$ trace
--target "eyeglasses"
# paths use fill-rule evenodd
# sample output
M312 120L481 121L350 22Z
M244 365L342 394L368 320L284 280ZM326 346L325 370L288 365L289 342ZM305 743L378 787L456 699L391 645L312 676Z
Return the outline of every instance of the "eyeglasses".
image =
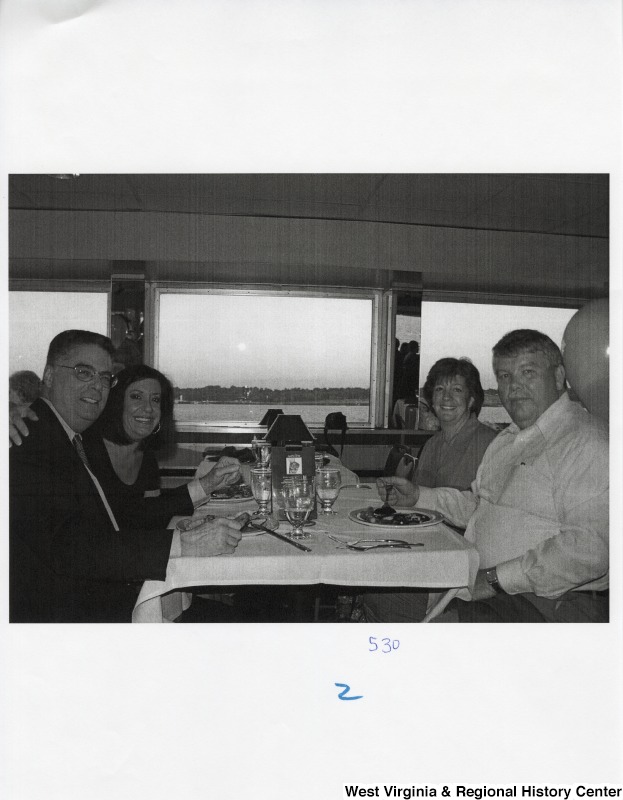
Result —
M58 364L53 365L59 367L73 370L78 380L85 383L94 380L96 376L99 376L103 386L108 389L113 388L118 382L118 378L110 373L108 372L99 372L88 365L80 364L73 366Z

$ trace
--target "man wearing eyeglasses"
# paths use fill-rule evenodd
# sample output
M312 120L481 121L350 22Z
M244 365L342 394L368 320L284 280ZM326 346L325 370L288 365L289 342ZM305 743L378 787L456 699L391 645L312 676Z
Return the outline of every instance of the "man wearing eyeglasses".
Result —
M241 537L239 521L225 519L212 521L182 534L168 530L119 530L101 486L90 470L79 436L100 416L115 380L112 371L114 347L108 338L88 331L70 330L57 335L50 344L44 375L42 397L31 406L39 421L31 427L21 446L10 449L10 622L113 622L130 621L138 584L148 579L164 580L169 556L209 556L233 552Z

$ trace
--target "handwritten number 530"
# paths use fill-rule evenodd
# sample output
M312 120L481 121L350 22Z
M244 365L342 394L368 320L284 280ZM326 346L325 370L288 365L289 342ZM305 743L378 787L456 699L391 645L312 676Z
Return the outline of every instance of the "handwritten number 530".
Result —
M384 653L388 653L399 648L400 644L400 640L391 640L388 638L382 638L379 645L377 642L377 637L371 636L370 635L369 640L370 645L369 652L373 652L377 651Z

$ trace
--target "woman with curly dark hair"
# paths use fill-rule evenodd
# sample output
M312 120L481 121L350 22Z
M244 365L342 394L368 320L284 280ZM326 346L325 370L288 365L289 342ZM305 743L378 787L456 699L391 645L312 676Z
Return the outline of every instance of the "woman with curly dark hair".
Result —
M174 514L193 514L194 507L206 501L211 492L224 487L239 478L239 462L232 458L223 457L208 474L185 485L169 490L160 490L159 468L155 452L172 444L174 429L173 415L174 395L173 387L165 375L149 366L142 364L123 369L115 376L116 384L111 388L106 406L98 420L83 433L83 441L91 468L101 484L121 527L157 528L166 526Z

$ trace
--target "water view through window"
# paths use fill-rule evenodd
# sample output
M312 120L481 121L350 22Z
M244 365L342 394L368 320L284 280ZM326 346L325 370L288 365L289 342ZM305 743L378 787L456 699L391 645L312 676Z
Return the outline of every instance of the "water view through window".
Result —
M257 424L268 408L281 408L285 413L299 414L307 424L323 424L328 412L342 411L350 424L367 424L370 420L373 307L373 299L255 294L194 294L161 291L159 298L157 365L171 380L175 388L175 420L180 425L192 423L236 423Z

